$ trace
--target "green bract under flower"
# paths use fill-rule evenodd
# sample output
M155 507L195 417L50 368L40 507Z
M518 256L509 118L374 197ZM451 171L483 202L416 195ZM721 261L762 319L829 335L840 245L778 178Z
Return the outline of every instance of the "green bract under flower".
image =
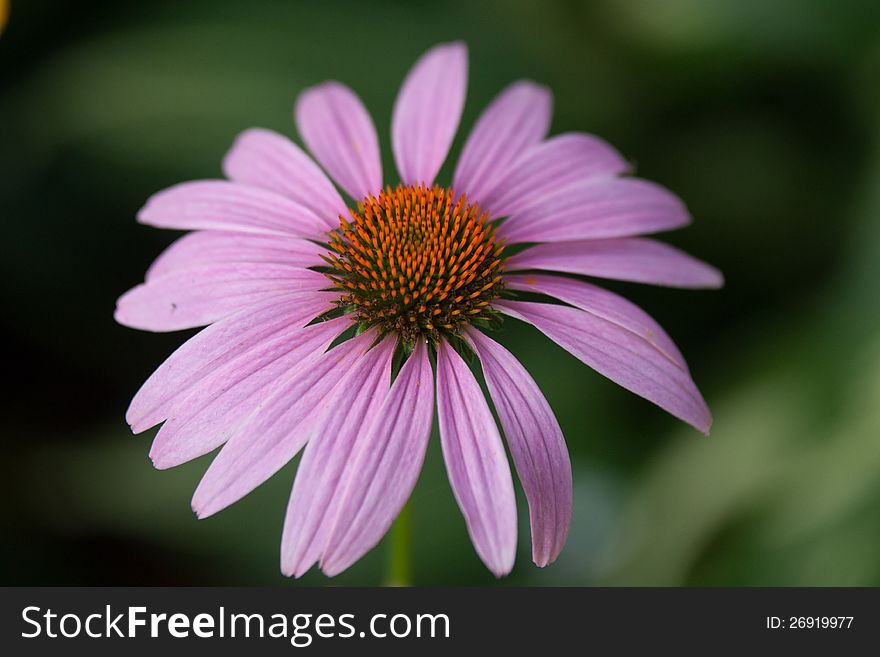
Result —
M504 246L496 240L494 227L477 205L444 187L402 186L388 188L376 197L369 196L350 211L352 221L340 216L340 227L329 234L329 242L332 252L325 258L331 266L328 276L343 293L339 304L355 314L361 327L377 326L383 331L397 333L408 346L421 337L436 343L443 335L456 335L465 324L491 320L494 314L489 303L501 293Z

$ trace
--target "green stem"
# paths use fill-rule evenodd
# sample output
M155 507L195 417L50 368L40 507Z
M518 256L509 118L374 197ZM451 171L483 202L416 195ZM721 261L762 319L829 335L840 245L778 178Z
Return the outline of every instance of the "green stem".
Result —
M389 554L387 566L386 586L410 586L412 582L412 545L411 508L408 502L398 516L390 531L389 540Z

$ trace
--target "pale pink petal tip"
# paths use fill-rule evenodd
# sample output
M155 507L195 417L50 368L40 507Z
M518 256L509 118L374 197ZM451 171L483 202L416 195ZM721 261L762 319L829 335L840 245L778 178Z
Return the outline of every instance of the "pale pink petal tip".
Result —
M341 493L338 512L320 563L325 575L334 576L348 568L376 545L388 530L408 499L420 473L431 429L434 403L433 374L426 345L421 341L401 369L372 425L366 428L352 452L338 488Z
M553 297L618 325L651 344L668 358L685 370L689 369L687 363L675 343L661 326L643 310L625 298L592 284L563 276L540 274L511 274L506 277L505 284L509 289L539 293Z
M155 438L150 454L157 468L173 467L209 452L233 437L235 433L277 388L280 380L291 371L311 371L314 367L311 361L324 352L331 342L350 325L346 318L337 318L299 329L295 328L275 336L257 346L243 361L233 362L217 370L186 395L175 401L167 419ZM257 447L255 440L251 440L255 452Z
M323 264L321 247L310 241L300 238L218 231L195 231L182 236L162 252L149 267L145 277L147 282L163 276L210 265L251 263L256 265L279 264L305 268Z
M538 244L512 256L506 264L506 270L511 271L537 269L671 287L688 288L716 289L723 286L724 280L720 270L672 246L652 239L631 237L631 238L592 240Z
M500 93L482 113L467 139L455 169L452 186L456 193L463 193L473 200L478 200L484 210L492 208L491 200L496 189L506 187L512 166L523 153L540 142L546 135L549 129L552 115L552 94L547 88L530 81L522 80L512 84Z
M389 336L365 353L360 353L355 364L327 401L326 407L331 409L314 428L299 465L290 498L283 529L281 551L282 572L299 578L321 558L330 536L343 499L341 488L345 472L365 427L369 427L382 406L389 390L391 359L397 341ZM367 331L356 338L366 350L375 338L375 331Z
M326 222L328 228L336 228L338 216L347 214L346 205L331 182L315 163L299 147L286 137L270 130L259 128L252 128L240 133L223 159L223 171L230 180L275 191L311 209Z
M346 340L329 351L311 359L303 359L278 377L278 382L272 391L264 396L251 414L237 426L231 438L207 470L193 496L192 506L200 518L209 516L236 502L269 478L295 456L308 440L314 428L322 419L321 405L355 363L360 354L358 340Z
M691 218L683 202L668 190L651 182L634 178L612 178L573 185L558 191L552 196L511 216L501 227L499 234L510 243L525 242L560 242L628 237L677 229L690 223Z
M461 356L444 341L437 347L437 404L442 451L453 493L465 519L469 535L477 553L490 571L498 577L508 574L514 565L517 537L516 506L511 474L499 432L479 385Z
M317 291L326 285L326 278L314 271L286 265L247 263L219 263L194 267L154 278L128 291L117 302L116 319L120 324L148 331L172 331L197 327L206 325L271 298L294 294L325 298L327 308L333 306L333 293Z
M349 195L357 200L380 192L382 188L382 168L377 134L370 114L359 97L348 87L338 82L330 81L308 89L299 95L294 108L295 119L299 132L308 148L322 166Z
M295 337L308 322L326 308L326 301L321 295L309 300L297 294L271 299L255 307L244 310L212 324L195 335L182 345L154 371L133 398L126 415L126 419L135 433L139 433L167 419L171 414L178 400L182 400L198 387L224 379L230 371L238 371L245 365L252 366L267 345Z
M434 46L419 58L405 78L394 104L391 129L393 153L401 180L408 185L422 184L431 185L445 160L459 124L465 101L467 82L467 48L461 41Z
M687 370L671 359L643 336L634 333L626 326L578 308L541 303L503 300L495 302L495 306L503 313L531 324L590 367L630 391L654 403L674 416L707 434L711 424L709 409Z
M572 512L572 473L567 448L560 428L550 407L536 383L515 357L501 345L479 331L471 329L466 334L480 359L486 382L500 421L529 506L533 561L541 568L555 560L565 544Z
M271 190L224 180L197 180L178 184L152 195L137 215L138 222L160 228L183 230L219 230L312 238L324 237L327 229L327 223L307 207Z
M553 199L561 192L576 183L595 182L605 179L609 180L630 170L630 164L609 144L596 136L582 133L564 133L542 141L529 148L515 161L492 192L480 199L481 208L489 211L493 217L510 216Z

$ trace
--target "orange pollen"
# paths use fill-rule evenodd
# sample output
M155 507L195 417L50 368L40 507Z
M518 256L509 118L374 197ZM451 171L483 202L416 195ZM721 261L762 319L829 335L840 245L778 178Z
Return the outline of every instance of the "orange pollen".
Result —
M491 319L494 313L489 302L501 293L504 246L495 237L494 227L478 206L442 187L399 186L394 189L387 188L376 197L370 196L358 203L357 210L350 209L350 219L340 216L340 227L329 234L330 253L324 258L330 266L327 276L342 293L339 305L353 313L361 326L378 326L384 331L398 333L405 342L411 343L422 337L436 342L443 334L457 334L463 325Z

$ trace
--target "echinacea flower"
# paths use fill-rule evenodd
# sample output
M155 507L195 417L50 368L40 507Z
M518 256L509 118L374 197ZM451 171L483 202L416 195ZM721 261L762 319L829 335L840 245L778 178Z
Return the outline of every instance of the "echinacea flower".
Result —
M464 355L476 354L530 509L533 560L541 567L555 560L566 539L572 508L572 474L564 438L551 409L532 377L506 348L485 334L506 315L531 324L593 369L706 433L712 418L681 354L664 330L642 310L615 294L566 274L689 288L719 287L720 272L676 249L640 235L682 227L691 221L683 203L663 187L627 176L628 163L606 142L588 134L569 133L547 138L551 117L551 92L536 83L519 80L500 93L479 118L466 141L449 187L434 183L459 124L466 96L467 52L463 43L437 45L421 57L407 75L394 105L390 135L400 183L384 187L377 133L365 106L348 87L333 81L305 90L294 106L297 128L314 160L287 138L262 128L241 133L222 163L226 179L178 184L151 197L137 217L145 225L193 231L172 244L149 268L145 281L119 299L115 319L128 326L157 332L208 326L181 346L150 377L133 399L126 418L135 433L163 422L149 453L157 469L172 467L222 447L195 492L191 506L202 519L231 505L270 477L304 448L287 510L281 548L282 572L299 577L316 563L331 577L349 567L382 539L412 492L423 462L436 404L442 452L451 485L477 554L496 576L513 567L517 538L514 486L499 427ZM545 295L547 302L516 300L518 291ZM348 205L325 173L355 202Z

